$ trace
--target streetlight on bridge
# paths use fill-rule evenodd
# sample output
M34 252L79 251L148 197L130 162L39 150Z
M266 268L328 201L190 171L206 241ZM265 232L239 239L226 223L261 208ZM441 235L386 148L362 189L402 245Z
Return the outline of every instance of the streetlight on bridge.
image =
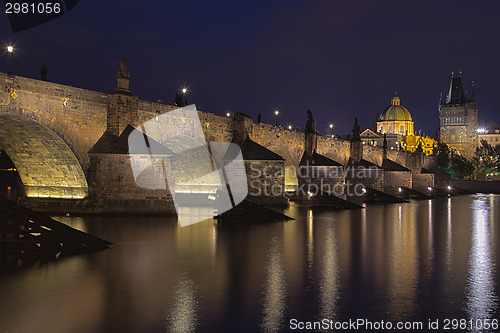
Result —
M278 126L278 121L277 123L278 119L279 111L278 109L275 109L274 112L276 119L275 125Z
M186 87L182 87L180 90L176 91L175 100L174 104L179 107L184 107L188 105L186 98L186 93L187 95L188 90Z
M333 136L333 131L334 125L333 123L329 123L329 133L332 138Z
M14 47L12 45L8 45L7 47L7 51L9 56L9 60L8 75L11 75L12 73L12 54L14 50Z

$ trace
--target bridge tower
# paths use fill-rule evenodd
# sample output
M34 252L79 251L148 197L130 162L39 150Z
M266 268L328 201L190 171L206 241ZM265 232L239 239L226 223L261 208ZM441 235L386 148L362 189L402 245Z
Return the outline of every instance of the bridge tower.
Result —
M440 141L447 144L451 148L455 149L462 154L469 158L473 155L478 143L478 137L477 133L478 125L478 106L474 89L474 84L469 98L464 91L461 74L456 78L452 71L452 77L448 94L444 101L441 99L439 107L440 127Z

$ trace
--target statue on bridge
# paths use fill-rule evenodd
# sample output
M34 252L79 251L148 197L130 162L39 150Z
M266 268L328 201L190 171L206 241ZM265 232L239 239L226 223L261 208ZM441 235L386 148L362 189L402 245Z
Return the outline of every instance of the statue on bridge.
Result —
M308 120L306 124L306 132L315 132L316 130L315 126L315 122L313 118L312 112L308 109L307 112Z
M358 123L358 120L355 116L354 119L354 124L352 132L353 132L353 139L356 140L360 140L360 135L361 131L360 127Z
M131 95L131 93L129 87L130 74L128 71L127 66L127 62L124 57L117 62L121 65L120 66L119 70L117 72L117 88L115 89L115 93L122 94Z
M128 71L126 58L123 58L118 61L120 65L120 67L118 71L117 72L117 77L120 78L125 78L129 79L130 78L130 74Z
M308 121L314 122L312 113L308 108L307 113L308 117Z
M46 64L43 64L40 69L41 80L43 81L47 81L47 77L48 71L45 65Z
M186 94L181 91L177 91L175 96L174 105L179 107L183 107L188 105L187 99L186 98Z

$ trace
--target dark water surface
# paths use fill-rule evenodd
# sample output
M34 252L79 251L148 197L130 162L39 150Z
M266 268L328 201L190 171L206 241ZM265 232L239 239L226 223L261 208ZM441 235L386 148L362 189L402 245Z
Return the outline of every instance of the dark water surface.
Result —
M370 207L362 210L335 212L293 206L284 212L294 217L296 221L250 225L218 225L209 221L181 228L174 217L111 217L107 216L63 217L59 220L113 242L115 248L94 254L69 258L0 275L0 332L40 332L63 333L98 332L231 332L289 331L292 318L302 322L329 319L339 322L360 319L378 322L418 321L424 324L422 331L427 331L428 320L438 320L442 329L446 319L499 319L500 195L473 195ZM452 331L475 331L470 328Z

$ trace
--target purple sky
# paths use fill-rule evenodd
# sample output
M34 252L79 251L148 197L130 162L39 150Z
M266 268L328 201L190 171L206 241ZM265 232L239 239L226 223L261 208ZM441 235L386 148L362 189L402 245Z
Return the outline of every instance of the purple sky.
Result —
M49 71L47 80L99 91L112 92L116 85L115 77L119 58L124 57L128 60L132 93L142 99L155 101L160 99L172 105L176 90L186 84L189 89L188 101L208 112L224 114L228 111L239 111L255 117L261 111L264 122L274 123L273 108L281 109L279 121L285 125L292 124L303 129L307 119L306 110L311 109L320 132L325 133L328 123L335 122L335 133L345 134L351 130L354 116L358 117L363 128L371 127L375 116L388 106L396 88L402 104L409 109L416 127L433 136L438 126L438 109L439 93L448 91L451 71L462 69L465 88L470 91L472 79L476 82L480 127L500 122L498 99L500 88L500 0L387 1L383 0L329 1L300 0L156 1L80 0L79 4L67 14L41 26L18 33L12 33L5 14L0 13L0 35L4 43L13 42L16 48L13 65L15 74L39 79L39 68L44 62ZM7 55L1 52L0 71L7 72Z

